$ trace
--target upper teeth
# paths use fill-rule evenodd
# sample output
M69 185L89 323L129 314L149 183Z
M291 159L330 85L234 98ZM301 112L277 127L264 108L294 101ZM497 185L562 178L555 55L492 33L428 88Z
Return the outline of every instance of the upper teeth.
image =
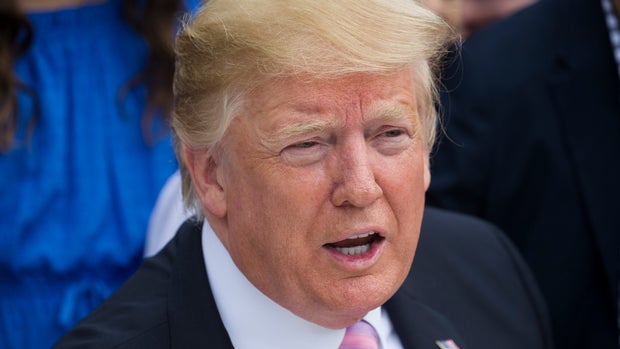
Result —
M374 234L376 233L374 231L370 231L370 232L363 234L357 235L347 238L347 239L351 240L355 239L364 238Z

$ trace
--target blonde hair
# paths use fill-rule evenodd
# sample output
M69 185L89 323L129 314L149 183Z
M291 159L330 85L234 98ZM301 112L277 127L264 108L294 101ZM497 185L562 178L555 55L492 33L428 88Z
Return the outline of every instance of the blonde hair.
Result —
M174 83L175 105L172 122L175 136L175 145L183 179L183 192L186 206L194 206L198 214L202 213L183 159L181 145L213 151L219 143L233 118L244 104L248 92L254 87L271 79L293 76L330 79L353 73L367 73L388 74L409 66L413 72L424 140L430 150L434 141L437 118L436 108L437 98L435 69L455 33L443 20L414 0L334 0L328 1L302 0L210 0L185 25L176 40L176 69Z

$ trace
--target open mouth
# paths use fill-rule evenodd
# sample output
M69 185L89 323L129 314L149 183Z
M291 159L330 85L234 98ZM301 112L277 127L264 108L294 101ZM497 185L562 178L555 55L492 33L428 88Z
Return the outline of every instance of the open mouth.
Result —
M353 236L344 240L333 243L329 243L324 246L332 248L341 253L349 256L360 255L369 252L371 249L373 244L385 239L376 232L372 231L367 233Z

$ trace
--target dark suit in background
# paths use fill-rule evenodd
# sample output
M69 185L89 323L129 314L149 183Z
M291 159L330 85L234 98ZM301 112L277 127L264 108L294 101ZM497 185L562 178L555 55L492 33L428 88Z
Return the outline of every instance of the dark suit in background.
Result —
M437 349L435 340L452 339L463 349L547 349L552 347L546 309L530 271L509 241L494 227L470 217L426 208L421 236L412 271L402 287L384 306L404 347L419 349ZM202 253L201 226L187 221L174 239L155 257L147 259L138 272L107 301L69 333L55 348L134 348L207 348L214 349L233 348L221 320L208 281Z
M468 39L462 49L462 61L456 61L446 75L446 92L443 97L447 135L431 159L432 181L428 196L428 203L473 214L491 221L509 234L531 267L549 306L557 348L618 348L617 310L620 227L620 94L617 69L599 0L544 0L511 18L491 26Z

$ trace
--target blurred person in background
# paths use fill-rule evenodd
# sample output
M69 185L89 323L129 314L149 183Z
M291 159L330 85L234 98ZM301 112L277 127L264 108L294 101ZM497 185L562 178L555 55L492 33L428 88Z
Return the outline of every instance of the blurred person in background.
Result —
M460 30L462 23L462 8L463 0L422 0L422 3L445 20L446 22L456 30Z
M96 306L136 269L141 260L147 220L158 193L166 179L177 167L169 136L168 119L172 102L171 84L173 72L172 42L178 17L185 8L182 0L125 0L3 0L0 4L0 348L49 348L67 329Z
M484 27L500 19L507 17L524 8L533 4L536 0L460 0L462 3L460 7L461 13L460 30L464 38ZM455 0L446 0L449 1L457 1Z
M512 238L532 268L549 306L557 348L584 349L618 349L618 290L620 258L620 220L619 215L620 179L620 80L619 76L620 34L618 27L619 1L595 0L543 0L509 18L481 30L466 40L461 51L462 60L456 60L445 74L443 104L447 134L431 159L432 181L427 196L429 203L479 216L496 224Z
M464 39L481 28L498 20L511 15L521 9L533 4L536 0L421 0L423 4L446 20L447 23L460 32Z

